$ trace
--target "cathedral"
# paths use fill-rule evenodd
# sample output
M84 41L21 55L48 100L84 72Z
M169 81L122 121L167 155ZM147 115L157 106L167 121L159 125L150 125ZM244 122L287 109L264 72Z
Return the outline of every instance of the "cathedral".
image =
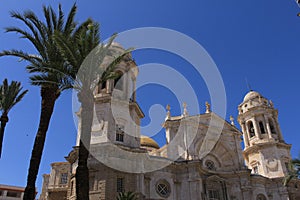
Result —
M165 120L162 124L165 131L166 144L161 147L151 138L140 134L140 122L144 115L136 100L135 90L138 73L138 68L129 54L129 58L125 59L118 64L116 72L120 74L120 79L108 80L97 88L94 95L94 120L92 128L89 161L88 159L90 196L90 200L115 200L118 193L131 191L136 193L139 200L281 200L300 200L300 181L292 179L287 186L283 186L283 180L288 172L288 165L291 159L290 150L292 146L285 142L278 121L278 111L274 106L272 102L256 91L250 91L237 107L238 111L237 121L240 125L241 130L235 126L233 116L229 123L210 110L210 104L206 102L206 112L191 117L187 111L186 104L183 105L183 113L179 116L172 116L169 105L167 106ZM65 158L66 162L56 162L51 164L51 173L43 175L43 185L40 200L76 200L75 181L75 174L78 157L78 147L81 133L79 127L76 144ZM115 42L112 47L116 51L121 52L125 50ZM80 109L77 114L80 127Z

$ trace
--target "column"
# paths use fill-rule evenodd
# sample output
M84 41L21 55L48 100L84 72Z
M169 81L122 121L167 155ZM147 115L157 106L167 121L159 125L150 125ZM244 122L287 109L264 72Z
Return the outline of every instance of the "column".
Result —
M114 80L110 80L112 79L108 80L107 79L106 86L106 93L109 93L107 94L112 93L113 88Z
M280 126L277 120L276 121L275 125L277 130L279 141L285 142L284 141L283 137Z
M267 132L270 140L272 138L272 134L270 126L269 120L265 115L264 117L266 124Z
M243 135L243 138L245 142L244 141L245 144L246 149L250 144L249 143L249 136L248 131L246 127L245 122L243 123L241 123Z
M135 103L136 99L136 90L135 92L136 88L136 79L133 80L133 86L132 91L133 95L132 93L133 99L132 99Z

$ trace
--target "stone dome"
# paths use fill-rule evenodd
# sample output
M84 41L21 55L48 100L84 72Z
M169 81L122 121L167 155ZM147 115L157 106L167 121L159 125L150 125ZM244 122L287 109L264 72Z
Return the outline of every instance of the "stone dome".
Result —
M255 91L251 91L247 93L244 98L244 102L248 101L252 99L259 98L257 97L261 97L263 96L259 93Z
M149 147L157 149L161 148L159 146L152 138L145 136L142 135L140 139L140 143L142 147Z
M120 43L116 42L112 42L111 45L112 49L113 47L118 48L125 50L124 49L124 48Z

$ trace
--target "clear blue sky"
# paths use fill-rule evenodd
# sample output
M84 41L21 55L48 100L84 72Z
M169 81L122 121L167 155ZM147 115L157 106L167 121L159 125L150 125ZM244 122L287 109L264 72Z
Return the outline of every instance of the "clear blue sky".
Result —
M245 81L246 76L253 89L259 91L262 95L272 100L279 111L279 119L282 131L286 142L292 144L292 157L297 157L300 150L299 140L300 136L298 129L300 108L299 104L300 66L300 18L296 16L300 9L293 0L285 0L263 1L259 0L245 1L238 1L194 0L186 2L174 0L158 1L110 1L87 0L77 1L78 9L76 19L81 22L88 17L92 17L101 24L101 31L103 40L116 32L121 32L129 29L150 26L169 28L184 33L199 42L207 51L214 60L220 71L226 88L227 100L227 121L230 115L237 116L237 107L241 102L248 90ZM0 79L19 80L29 92L21 103L16 106L9 114L10 120L6 129L3 150L3 155L0 161L0 183L14 185L25 186L30 157L34 139L37 130L40 107L39 88L30 86L25 68L26 63L20 62L15 57L0 58ZM74 124L73 119L71 92L66 92L59 98L51 121L37 183L40 192L42 181L42 174L50 172L50 163L63 160L75 144L77 130ZM9 33L4 33L4 27L21 25L9 16L9 11L13 10L21 12L29 8L41 16L42 5L51 5L55 8L61 2L64 10L68 11L73 3L73 1L56 1L2 0L0 4L0 50L15 48L34 53L32 46L26 41L19 39L17 34ZM173 108L173 114L180 114L180 106L169 91L156 85L141 87L138 92L138 100L146 115L152 104L171 104ZM177 68L190 65L185 61L170 53L152 50L137 51L133 54L137 64L152 63L160 63ZM196 91L201 105L201 112L204 112L204 103L210 99L205 83L200 79L188 78ZM188 77L193 73L187 66L181 73ZM162 146L164 140L161 133L155 137ZM142 124L147 124L150 120L146 117ZM166 96L158 95L158 91L164 92Z

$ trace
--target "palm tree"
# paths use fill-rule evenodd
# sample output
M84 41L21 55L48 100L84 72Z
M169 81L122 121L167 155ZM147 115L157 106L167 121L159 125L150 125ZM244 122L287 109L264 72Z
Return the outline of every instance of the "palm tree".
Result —
M38 55L31 54L24 52L21 50L14 50L4 51L0 53L0 56L15 56L30 63L27 67L28 72L32 74L30 78L32 84L40 87L41 103L41 109L39 125L32 151L25 192L24 193L24 200L34 200L35 196L35 184L40 164L47 132L55 104L62 91L63 91L72 87L72 79L69 79L77 73L68 65L66 65L65 60L59 50L54 40L54 33L59 32L66 37L71 36L77 25L74 21L74 18L78 7L74 4L71 9L66 19L62 10L61 5L59 5L58 16L50 6L48 7L43 6L43 14L45 18L45 22L40 20L32 11L27 11L22 14L15 12L11 12L11 17L21 21L26 25L26 30L16 27L12 27L6 28L6 32L14 32L20 34L22 38L29 40L36 50Z
M97 85L100 85L108 79L112 79L118 77L114 70L116 66L128 53L130 49L120 55L116 55L115 59L107 66L103 66L103 62L105 57L112 54L110 47L117 34L115 34L111 37L107 44L100 43L99 24L91 21L91 22L87 27L88 29L78 30L72 39L68 40L60 33L55 34L55 39L64 57L67 58L66 62L78 71L75 83L73 87L78 91L78 99L81 104L81 132L78 157L78 164L75 177L76 181L76 200L89 200L89 171L87 166L87 162L89 154L91 133L91 128L93 120L94 98L94 92Z
M0 109L2 112L2 114L0 118L1 125L0 130L0 159L1 157L3 140L6 124L9 120L8 115L9 111L18 103L19 103L28 91L29 90L22 91L21 83L16 81L12 81L9 85L7 79L4 79L3 84L4 85L0 85Z
M283 181L283 185L286 186L287 186L289 182L293 179L298 179L300 175L300 160L298 159L294 159L290 161L288 165L288 174L284 177Z
M136 194L132 192L120 192L117 198L117 200L137 200Z

